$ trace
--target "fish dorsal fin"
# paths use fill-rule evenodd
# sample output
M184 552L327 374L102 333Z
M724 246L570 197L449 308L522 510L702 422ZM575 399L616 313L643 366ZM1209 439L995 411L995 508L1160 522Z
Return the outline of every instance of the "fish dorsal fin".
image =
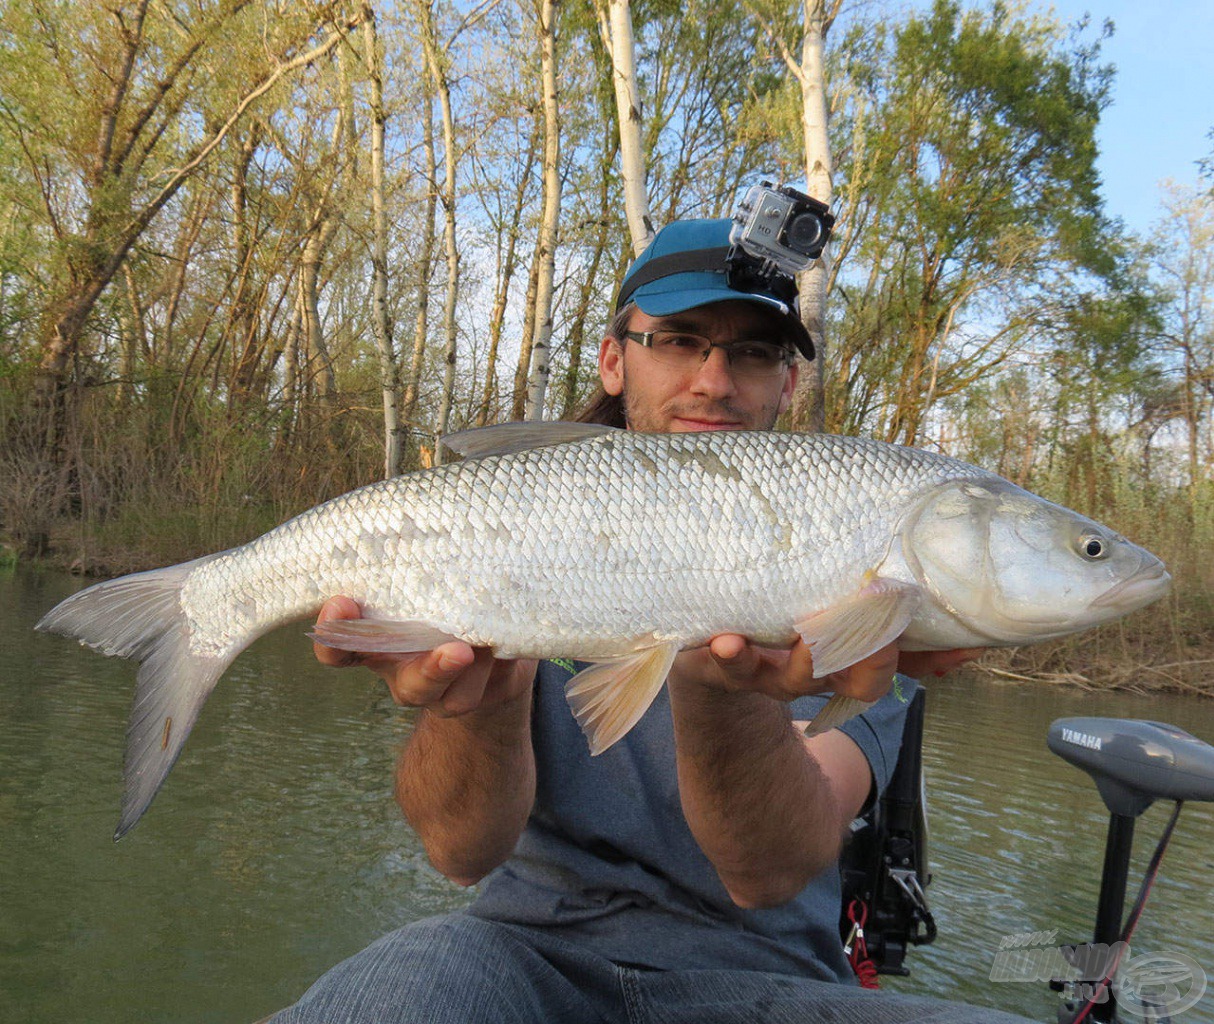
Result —
M466 430L444 435L439 442L449 450L466 458L478 458L495 455L506 455L538 448L583 440L621 429L604 425L563 421L536 421L532 422L513 422Z

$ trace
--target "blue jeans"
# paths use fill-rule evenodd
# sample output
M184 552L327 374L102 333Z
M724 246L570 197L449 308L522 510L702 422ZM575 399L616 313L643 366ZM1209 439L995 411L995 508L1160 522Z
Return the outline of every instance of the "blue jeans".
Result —
M790 976L731 969L662 971L616 964L544 930L494 922L459 913L420 921L388 934L320 978L297 1003L270 1018L269 1024L576 1024L880 1024L891 1022L1025 1024L1025 1018L950 1002L870 991L857 987Z

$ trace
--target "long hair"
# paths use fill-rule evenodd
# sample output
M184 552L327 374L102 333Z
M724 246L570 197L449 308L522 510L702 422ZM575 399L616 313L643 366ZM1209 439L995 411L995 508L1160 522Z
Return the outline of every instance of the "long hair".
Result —
M608 395L600 384L586 401L572 417L574 422L592 423L621 428L627 427L623 395ZM625 332L628 330L634 308L634 303L627 303L612 319L606 331L606 336L614 339L622 348L626 343Z

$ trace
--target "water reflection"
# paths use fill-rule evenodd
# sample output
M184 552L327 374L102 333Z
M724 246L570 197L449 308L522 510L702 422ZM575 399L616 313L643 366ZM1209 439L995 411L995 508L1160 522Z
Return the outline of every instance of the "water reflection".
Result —
M1054 1020L1055 997L1042 986L988 981L994 955L1005 936L1057 929L1059 943L1091 939L1108 816L1089 778L1048 751L1044 738L1053 719L1073 715L1147 718L1176 723L1203 738L1214 739L1214 703L1184 697L1101 694L1019 685L1003 685L959 677L931 683L925 737L925 762L931 803L933 884L932 898L941 932L936 945L915 951L913 976L890 985L905 991L938 993L1014 1010L1040 1020ZM1133 945L1135 952L1186 952L1214 974L1214 904L1209 885L1214 818L1208 805L1191 804L1185 809ZM1172 806L1159 804L1139 819L1131 873L1130 900ZM1214 1006L1209 995L1182 1020L1214 1021Z
M313 662L299 626L278 631L241 657L208 703L177 767L144 820L120 845L110 841L120 802L123 735L134 678L129 663L93 656L64 640L30 633L37 616L80 585L64 576L23 571L0 577L0 985L8 1004L2 1016L20 1021L253 1020L290 1001L325 968L400 923L460 905L467 895L433 872L391 801L391 764L411 724L368 674L326 671ZM1088 778L1046 751L1045 734L1052 719L1077 713L1156 718L1214 739L1214 703L1189 698L1112 696L948 679L931 683L925 752L932 812L933 903L941 939L911 954L912 978L886 980L887 986L1000 1006L1052 1022L1054 999L1042 986L986 981L999 940L1010 934L1058 928L1060 942L1090 937L1107 816ZM1214 821L1208 804L1187 807L1134 946L1136 951L1184 950L1214 973L1214 907L1209 884ZM1166 818L1167 807L1154 807L1139 821L1132 890ZM1181 1020L1214 1022L1209 996Z

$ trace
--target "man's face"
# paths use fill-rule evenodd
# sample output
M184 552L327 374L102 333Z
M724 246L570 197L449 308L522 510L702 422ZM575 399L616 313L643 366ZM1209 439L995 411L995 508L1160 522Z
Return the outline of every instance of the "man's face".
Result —
M790 403L797 376L797 365L792 365L775 377L742 377L731 371L725 351L714 347L704 362L685 370L657 361L648 347L605 337L600 348L599 366L604 388L611 395L623 395L628 428L648 432L683 432L713 430L770 429ZM780 341L778 316L749 301L724 301L666 317L652 317L635 308L628 330L643 332L664 329L678 329L706 336L716 343L744 340Z

